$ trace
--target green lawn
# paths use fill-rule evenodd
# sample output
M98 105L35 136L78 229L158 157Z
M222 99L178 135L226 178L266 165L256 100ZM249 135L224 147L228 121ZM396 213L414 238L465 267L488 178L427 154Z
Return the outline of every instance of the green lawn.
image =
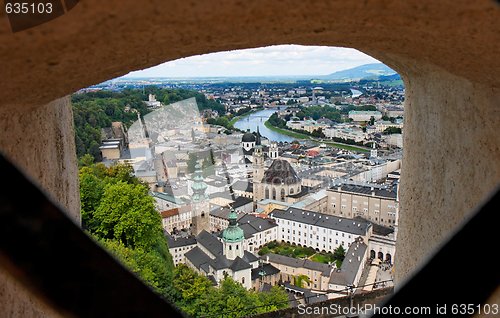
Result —
M323 143L330 146L342 149L360 152L367 152L371 151L369 149L361 148L359 147L346 144L338 143L334 142L330 142L324 141Z
M312 248L295 246L285 243L270 242L262 247L259 252L259 255L264 255L268 253L273 253L290 257L302 259L307 258L315 254L315 250Z
M329 262L333 262L336 260L333 258L333 254L329 253L325 254L318 253L309 258L313 261L328 264Z

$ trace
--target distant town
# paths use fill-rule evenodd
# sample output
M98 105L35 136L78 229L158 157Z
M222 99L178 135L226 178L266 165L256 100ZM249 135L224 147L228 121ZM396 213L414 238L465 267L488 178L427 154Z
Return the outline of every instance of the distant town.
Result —
M248 290L265 291L276 285L283 286L288 293L291 303L296 306L347 295L352 292L365 291L391 286L398 229L399 205L398 193L403 142L404 89L402 85L376 80L333 82L324 81L260 82L251 83L210 80L203 81L147 79L116 79L80 91L75 95L109 91L118 92L128 90L141 92L147 115L129 107L125 110L138 118L131 126L117 120L101 130L100 159L107 167L120 162L132 166L134 175L148 186L162 220L170 251L175 265L184 264L206 277L216 286L228 275ZM201 110L195 97L172 101L162 95L162 90L191 90L203 95L205 99L221 105L219 110L208 107Z

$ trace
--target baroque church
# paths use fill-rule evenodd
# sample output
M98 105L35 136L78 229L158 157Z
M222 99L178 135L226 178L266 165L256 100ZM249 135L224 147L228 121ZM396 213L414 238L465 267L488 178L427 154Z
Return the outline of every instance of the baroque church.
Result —
M222 232L222 240L220 240L214 235L204 230L199 233L196 237L197 246L185 253L185 257L187 265L206 276L216 285L228 275L248 289L253 287L252 277L255 281L255 272L258 271L259 259L253 254L248 251L244 250L243 244L244 238L244 232L238 225L237 219L238 219L237 213L232 209L228 217L229 221L229 226Z
M285 202L287 196L291 195L298 194L302 191L301 179L288 161L279 159L278 147L276 143L271 143L268 147L262 146L261 137L258 127L255 135L249 131L242 136L242 143L243 153L245 157L245 163L252 163L253 189L253 201L257 202L264 199L270 199ZM272 161L269 167L266 171L265 164L265 160Z
M265 159L269 158L270 159L275 159L279 156L277 143L273 142L266 146L262 145L262 137L259 131L259 127L257 127L257 132L254 134L248 129L246 133L242 135L241 145L242 149L243 157L245 164L249 164L253 163L253 156L255 149L255 147L259 145L263 146L262 149L265 155Z

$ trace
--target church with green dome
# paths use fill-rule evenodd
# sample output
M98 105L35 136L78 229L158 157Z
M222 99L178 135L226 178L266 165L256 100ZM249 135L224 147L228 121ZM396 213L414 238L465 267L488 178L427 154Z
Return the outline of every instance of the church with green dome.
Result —
M238 215L232 208L228 216L229 224L219 236L203 230L196 237L196 246L184 254L187 265L206 276L217 286L227 275L242 284L245 288L250 289L255 285L255 281L259 278L254 274L259 271L259 259L252 253L244 249L245 234L243 230L238 224ZM273 272L280 272L277 269Z
M238 257L242 258L244 253L243 246L244 237L244 233L242 229L238 225L237 221L238 215L232 208L228 217L229 221L228 227L224 230L222 234L222 238L224 249L224 254L227 258L232 260Z

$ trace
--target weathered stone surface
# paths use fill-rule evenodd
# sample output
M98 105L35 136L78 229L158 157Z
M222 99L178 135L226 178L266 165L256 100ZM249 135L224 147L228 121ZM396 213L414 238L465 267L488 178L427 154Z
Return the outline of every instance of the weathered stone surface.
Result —
M298 0L272 1L259 0L253 1L226 0L216 1L188 2L181 0L159 1L112 0L108 1L87 0L81 2L65 15L35 28L12 34L6 20L0 26L0 67L3 77L0 105L13 107L44 104L86 86L169 60L202 53L287 43L354 47L374 56L403 72L398 63L399 58L413 59L416 63L429 62L453 74L492 86L499 87L500 80L493 70L500 70L498 35L500 24L498 4L491 0L469 1L405 1L391 0L369 1L336 1L328 0L311 2Z
M419 72L409 73L407 83L407 98L405 108L405 126L403 163L400 190L401 209L399 222L400 228L396 249L396 280L399 282L447 238L458 225L465 221L476 206L487 197L500 180L500 134L498 134L500 95L500 90L474 83L447 73L422 65Z
M71 113L67 98L59 99L78 89L136 70L178 58L202 53L279 44L327 45L353 47L372 55L394 68L403 75L407 86L407 97L404 158L401 191L401 214L396 271L398 283L425 258L493 187L500 180L499 135L495 128L499 121L498 108L500 104L500 37L500 10L496 1L489 0L467 1L420 1L416 0L344 1L327 0L311 2L298 0L270 1L259 0L251 1L228 0L195 2L181 1L87 0L80 3L66 15L35 28L12 34L2 9L0 15L4 21L0 26L0 69L2 73L2 89L0 93L0 149L22 168L76 219L78 214L78 193ZM7 313L28 313L32 303L21 290L0 276L0 308Z
M19 167L57 203L68 212L68 216L77 223L80 224L80 206L76 159L75 154L73 124L71 104L68 97L64 97L37 108L25 110L11 110L0 112L0 151ZM5 271L3 267L0 267L0 317L56 317L57 315L53 310L35 297ZM30 200L29 195L23 195L23 189L19 189L19 199ZM9 182L9 180L2 180L2 182Z
M0 151L19 167L57 203L64 209L68 211L68 215L77 223L80 224L80 206L78 180L78 170L75 152L72 110L69 97L63 97L45 105L31 110L4 111L0 113ZM21 195L23 189L19 189Z

